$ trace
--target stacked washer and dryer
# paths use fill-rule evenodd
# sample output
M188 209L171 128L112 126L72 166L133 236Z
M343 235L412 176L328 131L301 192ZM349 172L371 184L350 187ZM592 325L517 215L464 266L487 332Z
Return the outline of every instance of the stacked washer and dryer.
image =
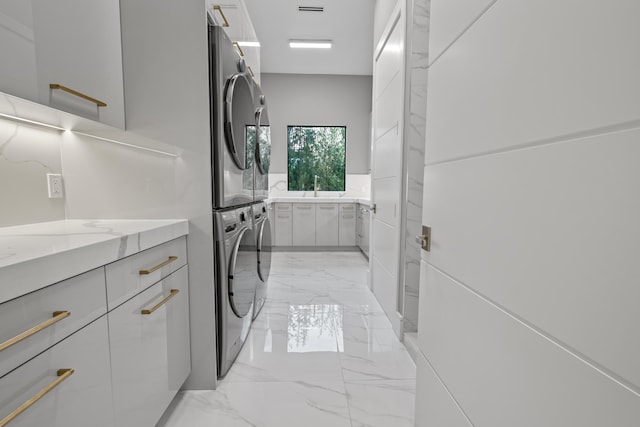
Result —
M216 281L217 339L218 377L224 377L235 360L247 337L253 319L257 316L265 301L271 260L271 234L264 201L268 196L268 174L270 150L270 131L265 98L258 85L248 73L243 60L222 28L209 24L209 46L212 173L214 242L214 264Z

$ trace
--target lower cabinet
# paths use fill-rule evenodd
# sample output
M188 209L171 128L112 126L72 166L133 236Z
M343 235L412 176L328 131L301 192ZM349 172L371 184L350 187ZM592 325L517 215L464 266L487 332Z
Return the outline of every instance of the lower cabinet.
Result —
M188 282L187 265L181 268L108 313L114 402L117 427L154 426L183 383L190 372L190 354L188 302Z
M339 223L339 246L356 246L356 204L340 204Z
M0 379L0 423L12 417L17 409L43 391L49 391L9 422L9 427L32 427L37 426L60 427L85 427L89 426L110 427L115 425L112 403L107 317L103 316L58 343Z
M315 242L316 246L337 246L339 241L339 227L338 204L316 204L315 225Z
M292 203L276 203L274 211L275 220L273 221L274 225L274 241L276 246L290 246L293 244L292 221Z
M316 224L316 214L314 204L293 204L292 238L293 242L293 246L316 246L316 234L315 230Z

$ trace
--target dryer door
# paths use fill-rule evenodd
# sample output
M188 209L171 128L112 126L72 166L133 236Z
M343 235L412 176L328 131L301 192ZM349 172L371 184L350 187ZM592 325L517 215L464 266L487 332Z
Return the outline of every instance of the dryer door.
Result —
M242 170L248 169L252 166L253 156L251 151L247 157L247 127L255 126L255 122L251 87L244 74L236 74L228 80L225 91L225 97L224 132L229 152L237 167Z
M260 278L263 282L267 282L270 273L271 261L272 240L270 223L269 219L265 216L263 221L262 221L258 231L258 273Z
M270 162L271 141L270 126L266 106L264 106L259 108L256 114L256 123L258 124L259 136L257 139L257 146L255 150L256 164L259 173L262 175L268 174Z
M251 312L258 278L256 273L257 255L257 249L255 245L256 240L253 231L246 227L238 236L231 255L228 273L229 301L231 307L236 316L240 317L244 317Z

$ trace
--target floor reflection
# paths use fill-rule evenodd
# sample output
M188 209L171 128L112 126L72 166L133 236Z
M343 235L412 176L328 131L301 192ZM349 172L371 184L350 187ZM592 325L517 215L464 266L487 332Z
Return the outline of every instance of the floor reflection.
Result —
M290 352L337 352L339 348L344 346L342 342L343 338L342 330L343 326L343 313L342 306L335 304L317 304L313 305L289 305L287 351Z

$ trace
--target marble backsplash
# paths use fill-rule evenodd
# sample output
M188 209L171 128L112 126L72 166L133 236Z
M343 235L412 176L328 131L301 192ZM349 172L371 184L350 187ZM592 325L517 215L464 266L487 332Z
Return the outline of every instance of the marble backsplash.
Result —
M61 138L61 132L26 124L21 124L12 120L0 119L0 200L2 200L2 209L0 209L0 227L65 219L65 204L64 199L48 199L47 173L62 173L62 165L60 152Z
M318 191L318 195L322 197L349 197L370 199L371 195L371 178L370 174L347 174L345 186L346 188L344 192L328 191ZM287 191L287 174L270 173L269 176L269 197L314 197L314 191Z

